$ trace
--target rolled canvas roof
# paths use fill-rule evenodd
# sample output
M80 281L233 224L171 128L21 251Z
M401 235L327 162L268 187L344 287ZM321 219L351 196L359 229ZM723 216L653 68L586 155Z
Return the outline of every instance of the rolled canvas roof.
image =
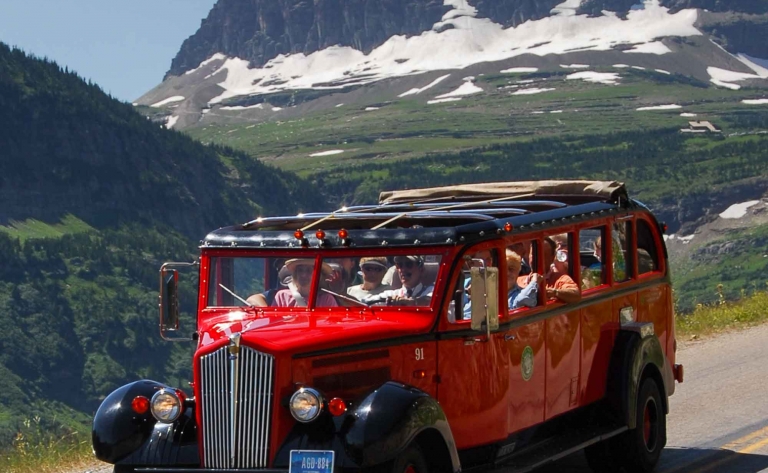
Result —
M409 202L453 199L458 200L474 200L504 198L537 198L576 197L587 198L591 197L597 200L616 201L619 197L628 198L624 183L613 181L557 180L539 181L501 182L473 184L395 191L385 191L380 193L379 204L409 203Z

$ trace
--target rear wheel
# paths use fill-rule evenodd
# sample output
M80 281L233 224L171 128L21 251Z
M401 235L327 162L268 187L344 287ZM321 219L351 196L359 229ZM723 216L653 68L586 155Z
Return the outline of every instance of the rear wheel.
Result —
M644 473L652 471L657 464L662 451L666 443L666 420L659 387L653 379L646 378L639 389L636 416L636 428L625 433L622 438L623 446L624 467L631 473Z

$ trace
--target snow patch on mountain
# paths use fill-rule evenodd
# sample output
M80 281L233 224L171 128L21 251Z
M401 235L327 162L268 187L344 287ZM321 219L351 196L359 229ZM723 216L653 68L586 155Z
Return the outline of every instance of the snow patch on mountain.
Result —
M521 89L514 92L510 94L515 96L524 95L532 95L552 91L557 90L554 88L530 88L526 89Z
M215 54L206 60L200 63L198 67L186 72L185 75L189 75L194 73L209 64L217 60L226 60L227 56L223 54L219 53L215 53Z
M311 157L321 157L335 155L339 154L344 153L344 150L329 150L327 151L314 153L309 155Z
M451 76L447 74L436 79L427 85L421 88L413 88L408 91L397 96L401 98L410 95L417 95L435 86L444 80Z
M727 70L715 67L708 67L707 71L711 78L710 81L716 85L734 90L739 90L741 86L733 83L750 79L760 79L761 75L744 73Z
M634 52L664 53L658 38L673 36L694 36L703 34L693 26L697 18L697 10L685 9L673 14L656 0L647 0L643 9L629 12L625 21L613 15L593 16L560 14L535 21L528 21L513 28L507 28L486 18L476 18L477 11L465 0L444 0L444 4L453 7L433 29L416 36L394 35L367 55L355 48L335 46L309 54L278 55L261 68L250 68L247 60L228 57L218 69L217 76L226 70L226 78L218 84L224 91L209 102L216 103L235 96L303 89L337 89L352 85L365 84L392 77L413 75L438 70L461 69L477 63L499 61L526 54L538 55L563 54L576 50L591 51L608 51L619 45L634 45ZM576 2L563 2L571 6ZM449 24L453 27L444 29Z
M667 105L649 106L645 107L641 107L636 109L638 111L643 111L664 110L669 110L680 109L683 107L682 106L675 104L669 104Z
M165 126L167 129L171 129L175 125L178 120L179 117L175 115L168 117L167 122L166 120Z
M430 105L442 103L460 101L463 99L460 97L450 97L448 98L436 99L430 100L426 103Z
M505 74L510 73L508 74L523 73L533 73L538 71L539 69L535 67L517 67L513 68L507 69L500 71L500 73Z
M468 81L463 84L457 89L451 92L434 97L437 99L457 97L471 95L483 92L483 89L475 85L470 81Z
M567 75L565 80L583 80L589 82L610 85L616 85L621 76L617 73L602 73L591 71L584 71L580 72Z
M741 101L743 102L741 103L752 105L768 105L768 99L746 99Z
M185 100L185 96L173 96L168 98L167 98L151 105L151 107L155 107L155 108L172 103Z
M662 55L673 52L668 47L659 41L648 42L650 43L641 44L636 46L632 49L623 52L627 53L638 53L651 54Z
M758 200L755 200L746 202L734 204L729 207L723 212L719 214L720 217L726 219L737 219L745 216L749 208L761 202Z
M253 109L263 109L263 105L264 104L260 103L259 104L248 106L223 106L219 108L219 110L234 111L239 111Z

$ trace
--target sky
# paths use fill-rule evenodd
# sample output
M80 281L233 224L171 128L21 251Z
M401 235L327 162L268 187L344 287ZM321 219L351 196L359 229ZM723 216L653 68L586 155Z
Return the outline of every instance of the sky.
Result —
M217 0L3 0L0 4L0 42L17 47L35 56L46 57L96 83L106 92L123 101L131 102L161 82L164 75L185 39L195 33Z

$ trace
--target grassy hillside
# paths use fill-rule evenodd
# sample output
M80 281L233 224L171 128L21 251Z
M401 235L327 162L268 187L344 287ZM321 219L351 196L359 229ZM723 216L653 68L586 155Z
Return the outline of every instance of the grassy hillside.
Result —
M475 83L484 91L453 102L426 104L435 94L429 91L390 102L378 102L375 95L367 96L370 102L364 106L351 107L343 104L343 96L335 100L342 106L332 110L293 116L289 110L281 111L268 121L246 120L240 123L208 125L187 130L191 136L205 143L221 143L240 149L265 161L306 176L337 167L424 156L429 153L453 152L482 146L524 143L544 137L578 136L655 129L688 127L688 120L711 120L728 134L768 129L767 106L745 105L742 100L763 96L766 92L756 89L729 90L716 88L687 77L649 70L600 68L594 72L617 73L622 77L615 86L566 78L577 71L541 72L530 74L499 74L477 77ZM678 104L680 109L638 111L639 107ZM330 150L344 150L341 154L317 157L309 155ZM298 91L292 95L293 102L300 102L302 94L317 93ZM512 95L536 89L548 91L534 94ZM696 114L696 117L682 117L681 113Z

